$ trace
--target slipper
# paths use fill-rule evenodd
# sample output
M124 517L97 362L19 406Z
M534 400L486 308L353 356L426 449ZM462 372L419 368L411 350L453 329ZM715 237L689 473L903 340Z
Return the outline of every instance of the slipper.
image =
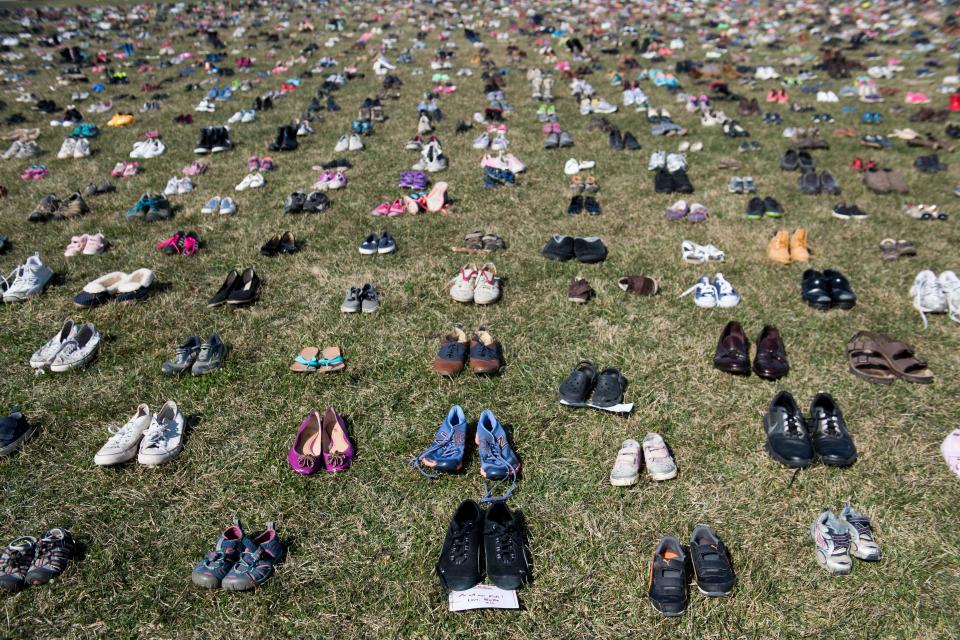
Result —
M290 371L301 373L307 373L316 371L318 365L317 356L320 350L315 347L304 347L290 366Z
M619 278L618 283L620 288L629 293L646 296L654 296L659 290L659 286L656 280L647 276L628 276Z

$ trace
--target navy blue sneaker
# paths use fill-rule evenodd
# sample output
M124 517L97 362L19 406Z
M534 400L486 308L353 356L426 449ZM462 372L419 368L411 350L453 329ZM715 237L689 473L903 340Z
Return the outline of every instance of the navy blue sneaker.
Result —
M275 565L282 560L284 553L284 548L272 522L268 522L266 530L258 534L255 538L251 539L245 536L241 539L239 547L240 555L239 561L232 567L222 581L221 585L225 590L236 591L245 591L250 590L262 584L273 574Z
M377 254L386 254L394 252L397 247L395 240L388 231L383 231L379 239L377 250Z
M14 407L10 414L4 417L0 417L0 456L5 456L10 454L19 449L21 445L33 435L36 429L36 425L31 425L23 414Z
M222 533L213 549L206 554L202 560L195 565L192 574L192 581L198 586L211 589L220 588L222 581L240 559L240 544L245 535L239 522L235 522L235 524Z
M467 425L467 421L463 409L458 405L453 405L435 435L434 442L425 450L416 457L414 464L423 475L430 478L437 478L438 472L453 473L462 470L464 457ZM427 471L424 467L433 471Z
M378 253L378 249L380 238L375 234L369 234L359 246L359 253L363 255L375 255Z
M481 465L480 472L484 480L485 495L480 503L505 501L511 495L516 485L517 475L520 468L520 461L508 443L506 432L491 410L487 409L482 412L477 424L476 437L476 443L478 447ZM493 496L493 491L501 482L510 479L511 485L504 495L497 497ZM487 479L498 481L488 488Z

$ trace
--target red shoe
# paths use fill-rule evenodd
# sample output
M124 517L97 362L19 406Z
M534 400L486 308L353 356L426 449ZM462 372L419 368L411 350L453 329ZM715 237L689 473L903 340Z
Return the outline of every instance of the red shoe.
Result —
M951 94L949 101L949 109L952 111L960 111L960 93Z
M862 159L858 157L855 157L851 164L852 169L857 172L862 172L864 169L864 163Z
M873 170L877 168L877 162L870 160L871 161L867 161L866 166L865 164L866 170Z
M788 96L784 89L779 89L777 99L779 103L784 104L788 102Z
M777 93L774 89L770 89L767 95L766 100L768 102L776 102L778 99Z

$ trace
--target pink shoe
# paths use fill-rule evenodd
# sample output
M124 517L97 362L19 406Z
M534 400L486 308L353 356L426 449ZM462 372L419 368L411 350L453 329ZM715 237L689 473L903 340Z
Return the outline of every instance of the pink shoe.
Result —
M248 171L256 171L259 167L259 158L256 156L252 156L247 159L246 164Z
M492 124L487 127L487 133L507 133L508 129L506 124L500 123L498 124Z
M70 243L69 243L64 252L64 256L69 257L78 255L82 252L86 245L88 236L84 234L80 236L73 236Z
M337 412L332 406L326 408L320 421L319 445L326 471L333 473L345 470L350 467L354 454L354 450L343 418Z
M384 202L372 209L372 214L376 216L386 216L389 214L391 207L391 203Z
M111 173L115 177L121 177L123 174L127 163L123 162L117 162Z
M92 236L86 236L86 243L82 253L85 255L96 255L102 253L105 249L107 244L105 238L102 233L98 233Z
M394 217L402 215L406 210L406 206L402 198L397 198L390 206L388 212L388 217Z
M330 172L322 172L318 177L316 181L313 186L316 190L325 190L329 188L329 184L334 175Z
M446 195L448 188L448 184L445 182L437 182L433 187L426 197L425 202L427 211L432 212L437 212L442 211L446 203Z
M122 177L126 178L131 177L135 175L139 172L140 163L136 162L128 163L125 169L124 169Z
M199 247L197 239L194 235L187 234L184 238L184 242L183 255L188 256L195 254L198 251Z
M508 153L503 159L507 162L507 168L514 173L519 173L525 171L526 167L524 163L512 153Z
M497 169L505 170L509 169L508 164L502 159L498 157L493 157L485 153L480 163L482 167L489 167Z
M273 161L271 157L265 157L260 160L259 169L261 171L266 171L271 170L275 167Z
M951 470L960 477L960 429L955 429L946 437L941 446L941 450L943 457Z
M334 173L327 184L327 189L332 190L336 190L345 187L347 183L347 179L343 173L338 171L339 172Z
M790 100L785 90L780 89L778 93L777 99L780 104L785 104Z
M288 453L288 463L295 472L303 474L312 474L319 470L321 463L321 418L317 411L313 411L308 414L299 427Z
M174 251L168 253L179 253L180 251L177 244L181 237L180 233L177 233L164 240L160 241L156 243L155 247L162 250L168 247L174 248Z
M698 101L699 105L703 108L709 107L709 100L708 96L704 95L701 95Z

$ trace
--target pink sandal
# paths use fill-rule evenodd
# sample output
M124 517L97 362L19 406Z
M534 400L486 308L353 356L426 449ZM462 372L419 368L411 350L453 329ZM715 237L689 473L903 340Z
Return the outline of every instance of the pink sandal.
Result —
M440 181L436 183L427 195L425 199L425 208L430 212L439 212L443 211L445 214L446 195L448 188L448 183Z

